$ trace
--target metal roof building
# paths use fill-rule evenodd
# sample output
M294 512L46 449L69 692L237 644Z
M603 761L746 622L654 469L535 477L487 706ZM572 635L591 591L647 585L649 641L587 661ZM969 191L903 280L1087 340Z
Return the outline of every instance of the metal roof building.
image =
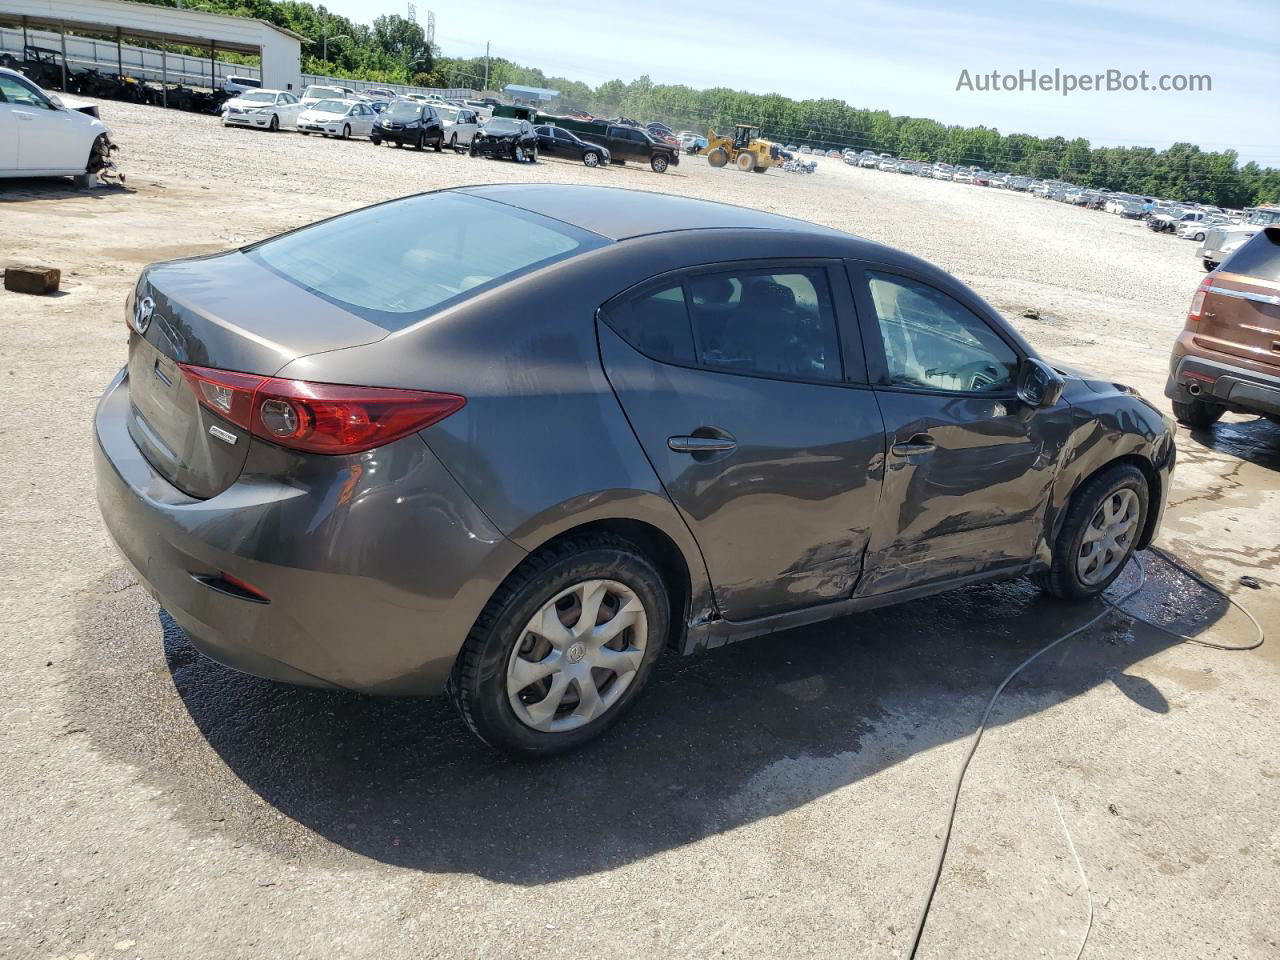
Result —
M503 88L503 92L516 101L534 102L543 102L551 100L559 95L559 91L513 84L508 84Z
M260 56L262 85L269 88L295 89L301 85L300 48L306 37L261 20L120 0L0 0L0 24L54 30L64 34L68 30L88 32L121 38L134 38L204 47L215 54L217 50L240 52Z

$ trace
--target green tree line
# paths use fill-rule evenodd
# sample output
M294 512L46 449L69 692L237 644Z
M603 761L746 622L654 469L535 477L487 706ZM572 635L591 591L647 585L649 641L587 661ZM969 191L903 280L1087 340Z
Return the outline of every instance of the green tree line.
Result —
M656 84L647 75L631 82L611 80L594 87L495 57L486 65L484 58L447 58L427 43L422 26L397 15L381 16L368 26L297 0L181 0L181 6L256 18L293 30L314 42L303 46L303 72L429 87L500 90L510 83L555 89L561 94L551 109L665 122L676 129L725 130L740 122L758 125L766 137L780 142L826 149L868 149L912 160L939 161L1043 178L1058 178L1082 186L1237 208L1280 201L1280 170L1250 162L1240 166L1235 150L1208 152L1191 143L1176 143L1164 150L1135 146L1094 147L1085 138L1041 137L1021 133L1003 134L990 126L966 127L856 107L836 99L796 100L775 93L758 94L724 88L698 90L684 85ZM322 59L322 37L330 36L327 61ZM180 0L145 0L159 5L178 6Z

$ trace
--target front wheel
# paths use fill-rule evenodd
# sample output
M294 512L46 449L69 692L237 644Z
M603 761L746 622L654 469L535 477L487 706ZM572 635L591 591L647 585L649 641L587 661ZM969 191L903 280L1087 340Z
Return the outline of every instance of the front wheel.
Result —
M349 140L351 135L351 130L349 125L344 124L341 133L341 139L345 140Z
M1225 411L1224 407L1197 399L1185 402L1174 400L1172 406L1175 417L1179 422L1194 429L1206 429L1210 427L1220 419Z
M381 145L382 139L376 136L371 136L370 140L371 144L376 147Z
M417 136L414 144L414 148L419 151L424 151L426 142L424 133L420 132Z
M600 155L593 151L588 151L583 156L583 162L585 166L593 168L598 167L601 161Z
M444 145L444 138L442 132L435 141L434 144L434 149L436 153L442 152Z
M665 583L649 559L630 543L607 534L569 539L532 555L498 589L479 616L456 661L449 682L449 695L470 729L489 745L515 756L533 758L564 752L591 740L619 719L642 690L666 641L671 616Z
M515 145L512 149L512 159L518 163L523 163L525 159L525 152L523 147L519 145Z
M458 150L458 144L456 131L455 133L451 133L449 145L451 149L453 149L456 153Z
M1207 272L1212 272L1216 266L1213 262L1206 258L1207 259L1202 259L1202 263L1203 269Z
M269 124L269 132L279 132L280 126L278 115L273 114Z
M1087 599L1102 593L1118 576L1132 554L1144 528L1149 504L1149 490L1146 478L1136 466L1124 464L1101 472L1084 483L1072 497L1060 531L1053 547L1050 570L1036 575L1036 582L1047 592L1061 599Z
M659 155L651 156L651 168L654 172L661 173L665 173L668 167L669 162L666 156Z

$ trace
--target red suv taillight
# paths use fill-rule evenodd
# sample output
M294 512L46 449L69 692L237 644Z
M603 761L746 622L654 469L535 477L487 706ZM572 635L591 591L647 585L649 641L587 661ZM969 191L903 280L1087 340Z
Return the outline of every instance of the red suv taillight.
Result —
M1202 317L1203 307L1207 293L1213 281L1207 276L1201 283L1193 296L1186 323L1186 329L1191 330L1196 329Z
M182 364L178 365L202 405L254 435L284 447L310 453L333 455L357 453L391 442L439 422L465 405L464 396L423 391L330 384L282 379Z

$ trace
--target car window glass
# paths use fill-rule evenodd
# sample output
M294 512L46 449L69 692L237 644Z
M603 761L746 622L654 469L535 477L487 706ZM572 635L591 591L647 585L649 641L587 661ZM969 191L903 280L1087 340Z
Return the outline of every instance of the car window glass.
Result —
M1243 245L1226 260L1221 268L1221 272L1238 274L1270 282L1280 282L1280 233L1273 230L1263 230Z
M28 86L17 78L6 75L0 75L0 93L5 101L23 105L45 107L49 105L49 101L33 88Z
M808 379L839 380L841 375L835 318L826 273L822 268L791 268L777 271L746 271L693 277L688 281L690 314L700 362L706 366L752 373L771 374Z
M947 295L923 283L892 275L868 272L868 279L881 333L889 379L895 385L962 392L1001 392L1014 388L1019 360L1015 352L978 316Z
M603 319L621 336L640 351L657 360L693 365L695 356L683 286L678 283L608 306L602 313Z

